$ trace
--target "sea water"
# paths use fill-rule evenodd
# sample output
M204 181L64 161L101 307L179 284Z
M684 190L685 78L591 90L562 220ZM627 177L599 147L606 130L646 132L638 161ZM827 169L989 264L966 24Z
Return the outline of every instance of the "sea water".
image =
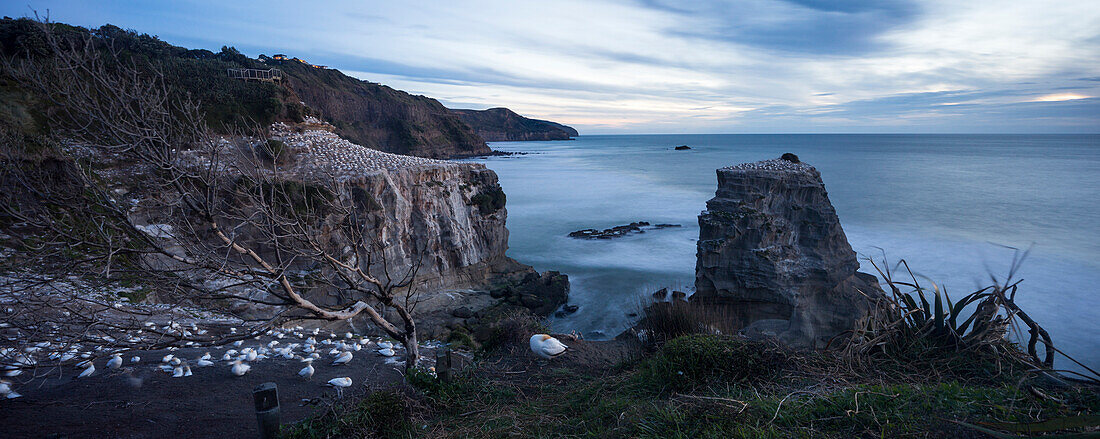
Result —
M635 322L646 297L662 286L689 292L693 289L698 215L717 188L715 169L737 163L775 158L789 151L819 170L851 245L861 258L906 260L915 272L946 287L955 298L1007 276L1016 249L1031 251L1015 276L1024 279L1016 301L1051 333L1058 347L1091 367L1100 366L1100 158L1100 135L622 135L618 136L582 136L573 141L491 143L493 149L527 154L478 159L498 174L507 197L510 257L544 270L557 270L570 275L570 303L580 306L578 312L548 321L556 332L580 331L588 339L612 338ZM585 240L566 237L569 232L589 228L602 229L638 221L683 225L610 240ZM864 259L862 271L876 272ZM673 150L678 145L690 145L691 150Z

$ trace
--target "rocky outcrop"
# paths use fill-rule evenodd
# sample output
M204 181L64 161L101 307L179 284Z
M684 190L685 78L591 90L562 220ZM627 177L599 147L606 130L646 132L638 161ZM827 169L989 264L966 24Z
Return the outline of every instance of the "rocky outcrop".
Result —
M355 144L331 132L332 127L315 121L293 127L277 123L273 128L274 138L284 142L294 160L288 170L306 184L334 179L340 182L343 192L336 195L351 199L353 204L379 231L378 241L383 245L385 270L380 264L376 275L402 276L414 266L421 290L436 291L487 287L504 275L518 272L525 273L534 271L505 256L508 240L503 192L493 171L478 163L445 161L385 153Z
M752 335L773 335L792 345L806 347L821 346L832 337L848 329L868 308L867 296L881 294L876 277L856 272L859 265L842 229L818 171L811 166L787 160L770 160L717 169L718 187L715 197L707 202L707 210L699 215L700 234L698 245L694 302L733 305L744 333Z
M568 140L580 134L574 129L564 125L549 121L526 118L506 108L493 108L485 110L469 110L461 109L450 110L471 127L486 141L529 141Z
M636 233L645 233L645 229L654 230L682 227L678 224L660 224L652 225L646 221L639 221L624 225L617 226L607 229L600 230L596 229L584 229L571 232L566 236L579 239L611 239L624 237Z

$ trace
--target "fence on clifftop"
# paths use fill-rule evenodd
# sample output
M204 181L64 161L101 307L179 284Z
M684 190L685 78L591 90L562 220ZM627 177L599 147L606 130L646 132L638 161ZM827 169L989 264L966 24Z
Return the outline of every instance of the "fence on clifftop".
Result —
M231 68L227 69L228 77L235 79L265 81L269 82L280 81L283 77L282 72L278 69L273 68L268 70L254 69L235 69Z

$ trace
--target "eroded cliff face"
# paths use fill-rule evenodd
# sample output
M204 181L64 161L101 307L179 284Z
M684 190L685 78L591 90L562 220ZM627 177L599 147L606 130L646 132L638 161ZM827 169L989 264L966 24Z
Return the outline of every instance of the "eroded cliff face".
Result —
M505 257L509 233L505 227L507 212L505 208L485 207L473 200L502 192L495 173L479 163L451 163L422 165L396 170L374 172L350 183L348 196L359 199L363 209L372 209L376 213L387 255L386 264L390 273L405 273L410 267L419 266L416 276L422 280L421 287L430 290L486 287L500 273L521 269L521 265Z
M806 347L820 346L836 335L850 328L868 309L867 297L881 293L876 277L856 272L859 266L855 252L851 249L817 170L806 164L779 159L738 165L717 170L718 186L715 197L707 202L707 209L699 216L700 234L697 251L696 290L693 301L733 306L747 335L774 335L792 345Z

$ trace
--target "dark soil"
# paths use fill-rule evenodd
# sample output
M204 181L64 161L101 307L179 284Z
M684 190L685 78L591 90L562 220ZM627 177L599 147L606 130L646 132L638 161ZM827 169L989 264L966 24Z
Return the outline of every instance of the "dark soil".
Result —
M278 387L282 423L295 422L323 409L337 392L324 384L331 378L347 376L354 380L354 386L343 391L343 398L354 398L374 389L398 385L403 382L402 365L387 364L372 345L358 352L350 364L342 366L330 366L331 358L325 355L313 363L317 371L309 382L299 378L296 373L304 366L300 361L277 358L251 363L252 369L242 377L231 375L229 363L218 361L208 368L192 367L193 376L174 378L156 368L166 351L136 353L142 358L141 363L129 364L130 353L123 357L127 362L121 370L105 370L106 359L96 360L97 371L88 378L75 378L81 369L73 368L54 369L28 381L27 373L13 379L16 389L23 397L11 400L0 400L0 438L224 438L257 437L258 429L251 392L253 388L265 382L274 382ZM179 357L193 361L208 350L217 360L227 349L195 348L170 352ZM421 354L429 363L434 357L434 350L421 348ZM256 341L243 346L259 345Z

